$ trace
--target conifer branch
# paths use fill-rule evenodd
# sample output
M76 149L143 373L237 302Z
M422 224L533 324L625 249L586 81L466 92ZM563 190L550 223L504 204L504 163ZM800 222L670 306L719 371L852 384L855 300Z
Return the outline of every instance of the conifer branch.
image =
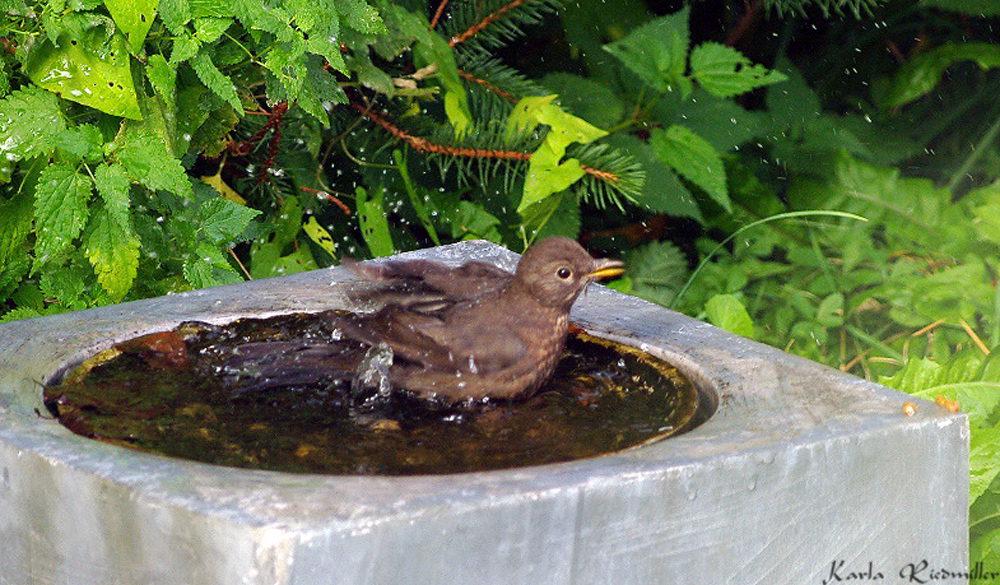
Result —
M441 1L436 10L434 15L430 22L430 26L433 30L440 18L442 14L444 9L448 2L448 0L441 0Z
M491 92L509 102L516 103L517 99L509 93L504 91L483 79L478 78L467 72L459 68L458 75L462 78L479 85L485 89Z
M415 150L421 152L451 156L471 158L494 159L526 161L530 159L531 153L510 150L488 149L479 149L439 144L420 137L414 136L401 129L385 118L355 102L351 102L350 106L377 125ZM614 173L580 164L580 168L587 174L610 185L616 185L621 181L621 177Z
M531 155L525 152L490 149L478 149L445 145L432 142L410 134L399 128L386 119L359 104L352 102L351 106L367 118L415 150L422 152L454 156L461 156L471 158L483 158L517 160L527 161Z
M505 13L515 8L528 0L512 0L512 1L486 16L481 20L471 26L463 32L448 41L449 46L453 47L473 36L486 27L503 17Z

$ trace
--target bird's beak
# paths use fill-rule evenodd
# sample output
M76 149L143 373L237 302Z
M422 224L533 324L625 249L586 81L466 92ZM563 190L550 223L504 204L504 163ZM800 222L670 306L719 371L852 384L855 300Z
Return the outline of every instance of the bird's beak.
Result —
M625 267L624 263L618 260L610 259L597 259L594 263L591 271L586 275L588 279L594 280L612 277L620 275L625 272Z

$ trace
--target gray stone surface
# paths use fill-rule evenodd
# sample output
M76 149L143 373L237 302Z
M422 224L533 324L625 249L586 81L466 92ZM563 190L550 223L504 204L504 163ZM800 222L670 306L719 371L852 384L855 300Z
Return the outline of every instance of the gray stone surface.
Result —
M582 584L823 583L835 562L844 561L840 574L872 568L892 584L906 565L926 559L934 567L965 570L967 553L968 432L966 418L919 400L917 415L903 416L904 395L732 335L680 315L600 287L591 287L574 308L573 321L595 333L637 346L671 361L718 396L718 410L710 420L687 435L603 457L561 464L482 473L401 478L300 475L233 469L137 453L80 437L42 416L41 385L58 370L122 339L169 328L188 318L222 323L237 318L346 306L344 291L353 286L349 273L332 269L0 325L0 584L405 584ZM488 243L469 242L414 254L451 262L477 257L512 267L516 257Z

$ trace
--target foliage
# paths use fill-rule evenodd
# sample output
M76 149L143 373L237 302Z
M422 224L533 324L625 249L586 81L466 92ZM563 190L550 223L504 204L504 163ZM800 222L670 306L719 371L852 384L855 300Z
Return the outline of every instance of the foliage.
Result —
M998 4L990 0L767 0L677 3L669 12L643 0L585 1L561 4L548 0L363 0L137 0L6 0L0 4L0 277L1 318L14 319L327 266L345 255L372 256L477 237L520 250L542 236L566 235L628 260L629 272L612 286L707 320L721 327L923 397L955 400L972 418L972 559L1000 563L1000 465L995 448L1000 418L996 348L1000 346L1000 148L1000 46L994 37Z

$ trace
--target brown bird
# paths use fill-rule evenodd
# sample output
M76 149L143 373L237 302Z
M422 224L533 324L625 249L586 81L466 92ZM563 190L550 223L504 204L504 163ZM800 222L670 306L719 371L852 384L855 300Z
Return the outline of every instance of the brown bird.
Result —
M514 398L528 395L548 379L562 353L568 332L569 310L580 293L594 280L623 273L621 261L593 258L572 239L554 237L537 242L523 254L513 274L481 262L470 262L456 268L422 260L348 265L368 284L355 298L378 308L370 313L331 313L332 326L345 337L372 347L391 350L391 363L385 371L392 386L451 403L471 399ZM263 342L257 350L241 352L246 356L270 349L293 353L298 367L318 364L323 355L338 356L344 352L331 347L281 347ZM276 367L291 367L291 360L274 359L264 377L272 387L283 379L305 380L310 375L303 371L278 373Z

